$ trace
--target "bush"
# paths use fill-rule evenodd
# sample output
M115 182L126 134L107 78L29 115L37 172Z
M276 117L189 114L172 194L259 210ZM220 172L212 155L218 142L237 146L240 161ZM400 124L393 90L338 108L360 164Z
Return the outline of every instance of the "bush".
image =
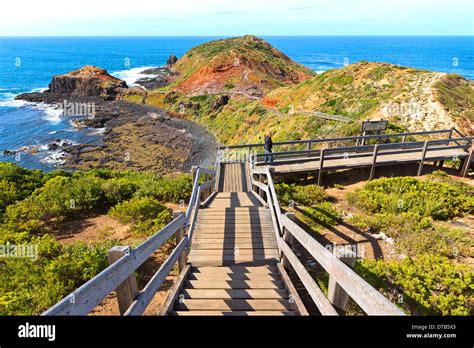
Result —
M135 182L127 178L114 178L104 182L101 187L102 192L103 191L106 200L112 207L124 201L131 199L138 188L138 184Z
M323 188L317 185L301 185L280 183L275 186L280 202L288 205L292 202L297 203L308 206L314 205L324 201L327 197L327 196Z
M467 185L459 184L453 184L431 181L423 181L412 178L383 178L369 182L361 189L352 194L347 195L349 202L372 213L391 213L398 214L404 212L412 212L418 214L423 217L431 217L436 220L446 220L454 217L472 213L474 212L474 197L468 193L473 191Z
M67 246L63 246L50 236L44 236L40 238L17 240L17 244L24 243L38 246L39 258L35 261L28 259L3 258L0 264L0 272L2 276L2 282L0 282L0 315L38 315L53 305L108 266L107 251L113 244L99 246L93 245L75 244Z
M179 203L182 201L188 201L191 195L193 184L191 175L187 174L180 174L178 175L170 176L159 179L147 180L141 183L140 187L136 194L139 197L144 197L151 196L160 201L172 203Z
M189 198L192 188L191 175L176 175L163 178L152 173L140 173L124 172L104 169L70 173L62 170L44 174L40 172L23 169L13 164L0 163L0 246L8 243L16 245L34 244L39 246L39 256L38 260L4 258L0 258L0 315L38 315L98 273L107 266L107 250L113 245L109 242L98 245L76 244L65 246L57 242L54 237L47 234L56 224L67 218L75 218L78 213L97 213L96 209L117 206L111 210L122 221L132 224L135 231L148 234L156 232L171 221L172 215L159 200L174 202Z
M298 216L298 218L309 226L312 230L316 232L320 230L321 226L326 228L337 225L342 221L342 217L340 213L336 210L330 202L323 202L311 207L304 207L300 209L300 213Z
M404 231L396 241L396 247L398 251L410 257L413 257L424 254L430 254L448 257L449 258L456 258L460 256L470 256L470 246L472 246L472 242L463 230L457 229L451 229L444 227L436 227L438 228L413 231Z
M110 210L109 214L124 223L128 223L133 225L133 229L137 232L149 234L157 232L156 230L150 231L156 228L158 229L167 224L170 220L172 215L165 206L155 199L150 197L135 197L128 201L119 204Z
M375 287L379 289L388 297L393 297L393 293L402 294L404 300L401 306L404 310L414 315L470 315L470 308L469 301L474 296L473 273L467 266L450 263L448 258L432 255L424 255L414 259L407 258L400 262L394 262L388 263L384 261L365 260L357 263L355 269L363 278Z

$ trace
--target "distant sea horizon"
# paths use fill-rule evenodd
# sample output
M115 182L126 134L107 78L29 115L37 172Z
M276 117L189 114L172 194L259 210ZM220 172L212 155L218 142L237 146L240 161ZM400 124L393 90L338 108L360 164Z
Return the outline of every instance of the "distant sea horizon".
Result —
M45 90L53 76L66 73L85 65L93 65L106 69L112 74L132 84L142 76L140 72L149 67L163 66L171 53L181 57L191 48L208 41L232 36L53 36L0 37L0 161L17 162L24 167L50 170L61 166L62 155L59 150L51 151L46 148L48 144L58 139L78 143L88 143L100 140L100 134L92 130L76 131L70 123L70 118L62 118L58 111L48 106L13 100L20 93ZM458 74L474 81L474 36L260 36L297 62L306 66L319 73L363 60L383 62L433 71ZM36 146L41 150L35 154L26 154L18 158L3 154L3 150L16 150L26 146Z

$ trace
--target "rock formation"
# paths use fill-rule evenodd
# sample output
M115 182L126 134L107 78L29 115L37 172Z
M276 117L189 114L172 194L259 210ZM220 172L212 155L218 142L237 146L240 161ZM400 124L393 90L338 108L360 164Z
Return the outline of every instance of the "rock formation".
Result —
M53 77L52 81L49 85L48 93L71 94L85 96L90 96L99 97L110 100L115 98L119 93L121 88L127 88L127 83L108 74L106 70L92 66L85 66L83 67L63 75L58 75Z

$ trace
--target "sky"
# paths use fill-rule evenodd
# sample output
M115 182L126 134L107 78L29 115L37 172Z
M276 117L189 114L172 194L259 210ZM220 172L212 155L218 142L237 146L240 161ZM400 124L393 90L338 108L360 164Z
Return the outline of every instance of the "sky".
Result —
M474 0L252 0L37 0L2 1L0 17L0 36L233 36L249 34L268 36L273 35L474 35Z

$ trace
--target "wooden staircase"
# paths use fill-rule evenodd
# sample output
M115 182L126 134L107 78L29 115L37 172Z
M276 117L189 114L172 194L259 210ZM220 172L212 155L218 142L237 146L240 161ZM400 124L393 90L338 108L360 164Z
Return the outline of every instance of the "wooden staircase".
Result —
M170 314L179 316L214 315L236 316L265 315L295 315L296 312L284 279L286 273L280 265L277 244L269 210L263 206L254 194L249 191L248 167L243 164L222 164L219 186L219 191L207 208L200 209L188 259L190 267Z

